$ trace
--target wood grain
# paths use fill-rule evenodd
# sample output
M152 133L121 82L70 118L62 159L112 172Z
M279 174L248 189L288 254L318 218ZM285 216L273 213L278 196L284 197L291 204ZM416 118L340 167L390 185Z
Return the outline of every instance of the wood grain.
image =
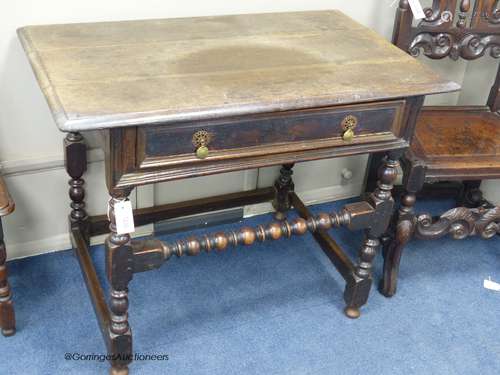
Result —
M76 131L157 123L166 124L181 121L194 121L241 115L316 107L429 94L457 90L459 85L440 78L429 69L402 52L371 30L364 27L337 11L302 12L119 22L23 27L18 33L59 128L63 131Z
M182 163L195 163L271 154L353 144L370 143L383 140L389 141L398 139L401 135L402 117L405 101L398 101L334 107L309 110L281 112L253 117L249 116L221 121L185 123L166 127L162 125L138 128L138 162L141 168L178 165ZM208 131L211 139L207 145L210 150L209 156L201 161L196 157L192 139L194 133L199 130ZM350 114L356 116L358 122L355 128L355 136L352 142L346 142L341 138L344 131L341 125L343 119Z
M446 178L455 179L491 178L500 176L500 129L499 125L500 117L496 112L490 112L488 107L425 107L418 119L415 136L411 146L413 154L425 163L427 169L426 174L426 180L442 179Z
M346 106L340 106L299 111L286 111L241 117L231 117L220 120L186 123L164 127L160 126L112 128L101 131L105 138L106 172L108 189L116 194L119 189L124 193L136 186L147 184L275 165L376 152L407 148L415 125L416 117L424 97L410 97L403 100L385 101ZM233 128L234 134L241 134L242 138L223 143L226 149L213 150L206 159L198 159L195 155L195 148L190 139L183 139L192 149L190 154L169 155L177 146L171 142L183 142L174 131L195 131L205 129L207 125L215 130L226 127ZM355 136L353 142L347 142L335 134L336 122L332 127L324 120L321 133L315 132L315 114L324 112L334 114L341 113L345 115L349 113L359 114L364 111L371 112L382 111L382 115L360 116L356 132L361 130L361 134ZM279 143L270 142L272 137L263 137L276 130L270 126L285 120L293 123L299 113L304 116L298 128L289 134L284 131L279 132L283 141ZM255 124L249 133L241 132L240 124L245 121ZM153 143L159 155L148 155L146 151ZM332 138L323 138L329 129L334 131ZM298 133L303 140L289 138ZM254 138L260 139L254 146L249 146ZM228 132L214 136L228 138ZM330 118L335 121L335 115Z

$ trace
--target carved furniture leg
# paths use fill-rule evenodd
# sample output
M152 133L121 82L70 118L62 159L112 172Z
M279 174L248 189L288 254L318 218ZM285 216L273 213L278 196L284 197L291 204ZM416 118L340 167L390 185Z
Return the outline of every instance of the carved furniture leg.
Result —
M0 218L0 327L4 336L11 336L15 334L15 317L11 291L7 279L6 256L6 251L5 244L3 240L3 233L2 224Z
M289 193L294 190L294 184L292 179L293 169L294 164L284 164L280 170L280 175L276 181L274 185L276 192L275 198L273 202L273 206L276 210L275 215L275 219L281 221L286 219L286 212L291 208L291 203Z
M359 253L359 261L353 273L347 283L344 294L344 299L346 303L345 314L350 318L358 318L360 315L360 307L367 302L372 283L372 273L371 275L372 262L375 256L380 243L379 239L386 231L391 220L394 203L391 193L392 188L397 175L398 160L401 155L398 151L390 153L379 169L378 176L378 186L373 193L369 196L368 200L375 210L375 214L372 220L371 227L366 230L366 237L363 245Z
M117 234L116 229L116 224L114 206L119 202L127 199L129 192L113 192L109 203L108 214L110 222L110 233L105 242L106 252L106 269L108 280L110 284L110 323L109 332L110 344L108 349L111 356L111 374L116 375L128 374L128 365L132 360L132 336L130 327L128 321L128 284L131 280L133 275L133 252L130 243L130 234Z
M403 185L405 188L405 192L401 198L400 207L398 212L393 221L389 235L389 239L383 243L383 255L384 259L383 278L380 283L379 289L382 294L387 297L392 297L396 292L399 269L402 252L407 243L413 235L416 223L416 219L414 211L414 206L416 202L416 193L422 189L425 179L425 165L418 160L414 159L407 155L405 164L403 162L404 178Z
M88 244L90 239L89 232L89 222L84 200L85 196L84 183L82 177L87 168L86 147L83 136L79 133L68 133L64 141L65 157L65 164L66 170L71 178L68 183L70 187L69 190L69 196L71 200L71 211L69 216L70 234L73 227L79 227L85 238Z

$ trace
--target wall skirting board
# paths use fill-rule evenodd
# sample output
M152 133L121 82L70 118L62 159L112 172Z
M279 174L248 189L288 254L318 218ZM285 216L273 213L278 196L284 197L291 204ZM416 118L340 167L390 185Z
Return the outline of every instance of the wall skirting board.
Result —
M66 250L72 247L68 233L63 233L48 237L25 242L13 243L6 241L6 245L8 249L9 256L9 260L17 259ZM152 225L145 226L136 228L136 232L134 233L134 237L150 236L153 232ZM103 236L98 236L91 239L91 245L103 244L106 236L102 235ZM9 254L15 254L12 256Z
M64 168L64 158L62 154L58 155L52 155L28 159L4 161L0 163L0 168L3 176L7 176L14 175L31 173L56 169L60 169ZM104 159L104 155L101 149L90 149L87 154L88 163L102 162Z

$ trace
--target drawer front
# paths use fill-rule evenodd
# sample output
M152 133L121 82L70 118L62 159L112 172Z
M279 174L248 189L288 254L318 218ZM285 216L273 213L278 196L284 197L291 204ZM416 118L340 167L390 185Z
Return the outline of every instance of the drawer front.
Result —
M140 168L156 167L187 163L201 163L212 161L291 152L330 147L339 147L372 142L394 140L399 138L404 101L392 101L380 103L348 106L329 107L320 109L293 111L214 121L155 126L138 129L138 163ZM344 135L348 127L353 125L354 138L349 141ZM202 160L196 151L201 146L205 146L207 152ZM346 118L350 118L351 122L346 122Z

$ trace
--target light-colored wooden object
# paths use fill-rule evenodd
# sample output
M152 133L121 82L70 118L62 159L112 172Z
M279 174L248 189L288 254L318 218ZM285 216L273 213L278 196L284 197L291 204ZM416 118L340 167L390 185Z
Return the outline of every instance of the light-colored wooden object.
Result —
M0 217L3 216L7 215L13 212L15 207L14 201L11 198L4 181L2 177L0 175Z
M153 20L22 27L18 33L59 128L63 131L76 131L159 123L167 124L187 120L203 120L232 116L355 103L458 90L459 86L444 80L373 32L337 11L303 12Z

